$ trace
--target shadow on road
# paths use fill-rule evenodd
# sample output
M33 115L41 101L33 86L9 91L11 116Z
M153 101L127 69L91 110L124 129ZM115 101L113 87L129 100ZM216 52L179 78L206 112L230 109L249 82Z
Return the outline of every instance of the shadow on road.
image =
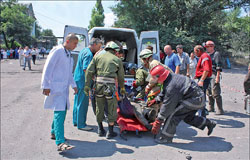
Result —
M73 149L66 152L59 153L64 157L66 157L72 159L82 158L101 157L109 157L113 155L114 153L118 152L124 154L132 154L134 151L130 149L126 148L120 148L116 147L116 142L105 140L99 140L96 142L91 142L76 140L68 140L69 143L75 146Z
M184 143L176 143L168 144L166 145L170 146L174 148L177 148L185 150L195 151L210 152L226 152L230 151L233 147L231 143L229 142L224 141L224 138L212 136L208 137L194 137L197 135L197 131L187 124L186 124L183 122L181 122L177 129L176 135L174 139L173 140L174 143L175 139L180 139L187 140L190 142ZM204 132L207 132L207 130L204 130Z
M231 143L229 142L224 141L224 138L218 137L192 137L192 142L182 143L177 143L167 144L167 145L172 147L181 149L186 150L192 151L209 152L229 152L233 147Z
M223 115L226 116L231 116L235 118L250 118L250 115L237 112L231 111L227 112Z

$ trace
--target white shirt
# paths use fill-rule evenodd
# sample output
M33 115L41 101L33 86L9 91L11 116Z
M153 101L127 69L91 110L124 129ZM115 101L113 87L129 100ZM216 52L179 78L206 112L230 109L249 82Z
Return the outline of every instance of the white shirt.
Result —
M197 65L197 59L195 57L192 61L191 57L189 57L190 63L189 69L190 68L191 69L195 69Z
M44 107L46 109L52 109L55 111L63 111L67 108L68 109L70 108L69 97L69 86L70 84L72 88L76 87L75 81L74 81L72 72L73 70L73 59L70 55L70 53L66 51L62 45L53 48L48 56L48 57L44 66L41 83L41 88L44 89L50 89L50 94L49 96L45 96Z

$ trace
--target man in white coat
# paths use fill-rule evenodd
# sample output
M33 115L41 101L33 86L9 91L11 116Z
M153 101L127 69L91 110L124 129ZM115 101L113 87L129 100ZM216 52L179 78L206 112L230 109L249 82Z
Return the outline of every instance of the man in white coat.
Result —
M51 139L55 139L56 144L58 147L58 151L63 151L68 150L74 147L66 144L65 145L64 130L64 122L66 115L66 110L69 110L70 105L69 100L69 85L74 89L75 95L78 91L76 85L73 79L72 71L73 67L73 59L71 55L70 51L74 50L77 45L78 41L78 37L73 34L69 34L66 39L63 45L59 45L53 48L50 53L45 63L43 72L42 76L41 87L45 96L44 107L46 109L54 109L54 118L52 124L51 135Z

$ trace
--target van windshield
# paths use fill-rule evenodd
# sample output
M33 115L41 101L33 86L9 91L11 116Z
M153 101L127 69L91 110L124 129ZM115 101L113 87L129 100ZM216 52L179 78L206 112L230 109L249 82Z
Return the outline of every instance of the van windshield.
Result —
M154 38L146 38L142 39L142 41L141 46L142 44L141 48L142 50L147 48L148 49L152 47L153 49L153 53L156 54L157 52L157 46L156 48L157 44L157 40Z
M84 35L76 34L76 35L78 38L78 42L77 47L73 50L73 54L75 52L78 52L79 53L82 49L87 47L86 41L86 37Z

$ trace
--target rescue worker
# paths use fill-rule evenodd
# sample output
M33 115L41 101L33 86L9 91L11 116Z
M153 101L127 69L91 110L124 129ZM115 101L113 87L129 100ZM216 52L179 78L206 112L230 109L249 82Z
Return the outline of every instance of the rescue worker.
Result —
M89 97L84 94L85 78L85 73L88 66L93 58L94 54L99 50L102 45L102 41L98 38L92 38L88 47L83 49L79 54L77 64L74 73L74 79L76 83L79 92L75 95L73 113L73 125L78 127L78 129L86 131L92 130L92 128L88 127L86 123L87 114L89 103Z
M140 91L139 92L136 96L136 98L139 98L144 99L146 95L145 93L145 89L148 83L148 81L146 80L148 76L148 72L146 68L144 66L140 66L142 67L138 67L140 68L136 70L135 77L135 81L133 81L133 85L132 83L133 88L140 88L136 90Z
M145 49L141 51L139 56L141 59L145 68L149 69L149 71L154 67L158 65L162 65L165 68L171 72L173 71L168 67L165 65L154 59L153 59L152 55L153 55L152 51L148 49ZM146 86L145 93L148 94L149 92L156 84L154 81L150 80L150 77L148 77L149 81L148 85Z
M113 131L114 123L117 118L117 100L115 94L117 89L115 83L115 79L117 79L118 83L121 88L120 91L122 95L125 95L124 80L124 70L123 65L121 59L114 55L121 50L118 45L112 41L109 41L105 47L106 53L94 57L86 71L85 87L84 90L85 94L88 95L90 88L90 83L92 78L96 75L96 87L95 91L96 103L96 117L98 124L98 136L105 136L105 131L102 123L104 116L104 105L106 101L108 105L108 127L109 129L106 137L109 139L117 136L117 133Z
M162 129L160 134L158 134L155 141L158 143L172 143L172 140L176 132L176 128L182 119L186 123L202 130L206 127L208 128L208 135L210 135L216 125L216 123L204 117L198 116L195 115L198 109L203 108L205 101L204 93L202 89L197 85L197 83L187 77L171 73L162 66L158 65L151 70L150 73L153 79L159 83L163 84L163 89L161 93L153 100L148 102L148 107L155 103L158 103L162 102L159 113L156 120L153 124L151 132L156 135L160 130L163 123L165 124Z
M58 46L53 48L48 56L48 57L44 66L42 77L41 87L45 96L44 107L46 109L52 109L54 112L54 118L52 124L51 135L51 139L55 139L55 142L58 147L58 151L63 151L68 150L74 147L66 144L65 145L64 130L64 123L66 115L66 110L69 110L70 106L69 99L69 84L73 88L76 94L78 91L72 75L73 65L73 59L70 52L72 50L77 46L78 40L77 36L73 34L68 34L66 40L63 45Z
M215 47L215 45L213 41L207 41L205 46L208 54L209 54L212 60L212 74L210 83L207 89L208 100L209 102L208 110L209 112L213 112L215 111L214 106L215 100L217 105L216 115L223 115L224 113L223 107L222 104L221 88L220 85L220 78L222 70L222 61L220 53L214 49Z

